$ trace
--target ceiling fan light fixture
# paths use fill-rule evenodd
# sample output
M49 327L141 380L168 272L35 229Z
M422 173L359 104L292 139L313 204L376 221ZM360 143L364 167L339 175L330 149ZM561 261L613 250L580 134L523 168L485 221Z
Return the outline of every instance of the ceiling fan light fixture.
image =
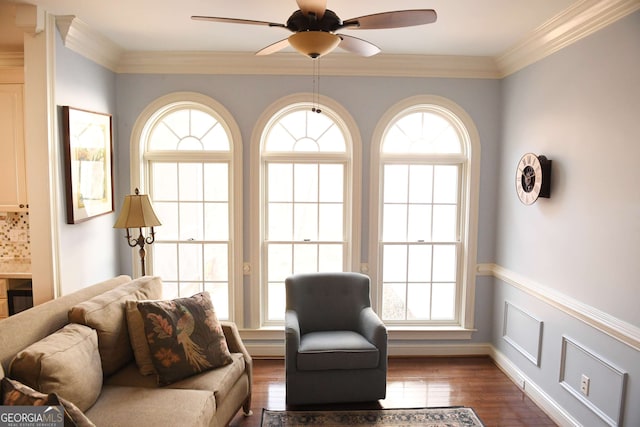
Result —
M303 31L291 35L288 39L290 45L300 53L314 59L329 53L337 47L341 40L340 36L324 31Z

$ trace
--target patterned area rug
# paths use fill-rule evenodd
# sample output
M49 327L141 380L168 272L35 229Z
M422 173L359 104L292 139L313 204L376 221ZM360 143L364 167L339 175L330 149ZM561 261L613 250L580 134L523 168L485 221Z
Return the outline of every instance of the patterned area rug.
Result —
M460 407L449 407L443 408L393 409L370 410L312 411L273 411L264 409L262 416L262 427L320 426L325 427L349 426L414 427L484 427L482 423L472 408Z

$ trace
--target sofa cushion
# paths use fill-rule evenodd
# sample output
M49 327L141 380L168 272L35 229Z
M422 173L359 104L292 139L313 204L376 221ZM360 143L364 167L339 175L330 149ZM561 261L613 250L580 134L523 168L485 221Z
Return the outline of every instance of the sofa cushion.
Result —
M11 363L9 371L11 377L43 393L50 393L54 392L59 396L72 402L83 411L87 409L94 403L101 391L103 375L100 360L96 331L86 326L75 324L68 324L63 328L35 343L18 353Z
M98 342L104 375L108 376L112 374L131 360L133 356L127 329L124 309L126 300L141 300L161 298L162 290L162 283L159 277L145 276L120 286L74 306L69 313L69 321L75 323L86 325L96 330L98 334Z
M216 411L215 399L212 392L197 390L179 390L164 388L146 388L113 386L105 385L100 398L92 408L86 412L87 416L99 425L108 426L124 426L147 427L172 426L187 426L192 427L209 426Z
M125 305L125 310L128 330L131 346L133 350L135 360L139 370L142 375L151 375L156 373L151 356L145 333L143 320L137 306L138 301L134 300L128 300Z
M297 367L301 370L361 369L374 368L378 367L379 355L378 349L361 335L352 331L330 331L326 332L314 332L302 335L297 357Z
M188 389L209 391L214 393L218 406L226 398L233 387L245 372L245 359L241 353L231 353L232 363L221 367L200 373L200 374L188 377L165 386L164 388L181 389ZM157 388L158 386L157 381L154 377L141 375L136 365L132 363L126 366L115 374L105 380L105 385L130 386L134 387Z
M162 385L169 384L197 373L228 364L232 361L220 323L217 318L208 293L202 292L188 298L181 298L165 301L138 301L138 309L142 315L146 336L155 369L158 375L158 383Z
M64 399L60 398L54 393L45 394L37 391L17 381L4 377L1 381L2 397L1 401L3 405L19 405L23 406L46 405L62 405L64 412L64 423L65 427L69 426L82 427L95 427L95 425L72 403Z

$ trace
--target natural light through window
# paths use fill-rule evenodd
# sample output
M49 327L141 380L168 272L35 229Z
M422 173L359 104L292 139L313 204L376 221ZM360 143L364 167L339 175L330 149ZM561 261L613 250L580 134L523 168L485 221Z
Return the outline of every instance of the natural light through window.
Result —
M379 262L381 288L381 317L389 323L435 323L452 324L457 320L458 314L460 257L461 249L461 179L466 160L458 131L449 120L437 112L418 108L399 116L389 127L381 143L380 172L382 178Z
M193 104L186 104L172 108L158 116L148 132L147 147L145 154L150 191L156 213L163 223L153 246L153 274L163 277L164 298L187 297L199 292L209 291L219 318L226 319L230 318L230 280L232 276L230 258L232 244L231 217L231 142L228 132L214 112Z
M308 105L293 107L281 112L266 131L261 154L264 184L263 245L262 257L265 299L265 323L281 323L284 318L285 305L284 280L293 273L328 271L344 271L346 267L349 232L347 190L349 167L347 145L344 131L330 115L313 113Z

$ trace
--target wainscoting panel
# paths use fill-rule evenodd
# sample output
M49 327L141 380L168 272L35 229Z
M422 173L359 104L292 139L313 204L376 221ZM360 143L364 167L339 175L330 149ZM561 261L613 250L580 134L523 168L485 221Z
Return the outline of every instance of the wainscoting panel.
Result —
M584 404L610 426L621 426L626 389L627 374L573 340L565 336L563 337L560 376L559 380L562 387ZM581 392L581 381L584 374L589 380L588 393Z
M540 366L540 357L542 337L543 322L507 301L505 302L503 329L503 339L517 350L536 366Z

